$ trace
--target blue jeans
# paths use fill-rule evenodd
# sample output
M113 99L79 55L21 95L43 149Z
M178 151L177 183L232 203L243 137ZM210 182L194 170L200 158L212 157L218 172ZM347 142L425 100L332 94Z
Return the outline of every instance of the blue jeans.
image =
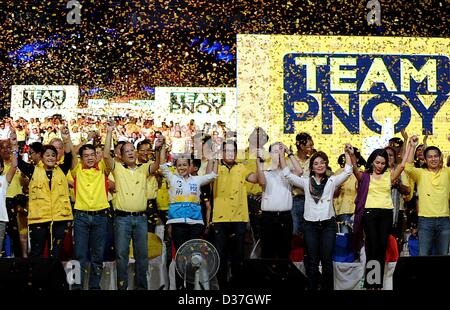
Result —
M434 244L435 247L435 255L448 255L450 238L450 217L439 217L433 218L423 217L419 217L418 225L419 247L419 256L429 255L433 255L432 250Z
M147 217L143 215L139 216L133 216L129 215L125 216L119 216L115 215L115 241L116 255L117 277L117 286L119 290L126 290L128 287L128 269L130 246L130 241L133 240L133 250L135 261L135 285L136 289L148 289L147 281L148 261L148 232Z
M333 252L335 247L337 226L335 218L334 217L329 220L314 222L304 220L304 238L307 256L306 255L307 264L305 264L306 272L308 279L308 290L317 290L319 282L319 261L322 265L322 277L321 290L334 290L333 261Z
M292 213L293 227L293 235L299 235L303 233L303 229L304 217L303 219L305 200L305 196L303 195L299 195L294 197L293 198L293 203L291 213Z
M90 264L89 289L100 289L100 282L103 269L103 258L107 229L108 215L91 215L81 212L75 210L74 223L74 258L79 261L82 269L81 276L81 283L80 287L75 286L74 288L80 288L83 286L85 274L87 271L87 263L90 254Z
M339 222L346 223L344 222L349 222L353 214L341 214L336 216L336 221ZM341 233L351 233L350 228L348 225L343 224L339 224L339 229Z

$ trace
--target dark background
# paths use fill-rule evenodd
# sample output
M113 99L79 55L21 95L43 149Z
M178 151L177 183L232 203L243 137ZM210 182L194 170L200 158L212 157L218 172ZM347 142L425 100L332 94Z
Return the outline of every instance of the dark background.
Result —
M95 96L119 98L152 98L154 86L199 86L234 87L236 83L236 33L276 34L347 35L449 37L450 0L380 0L382 26L369 26L365 18L369 11L366 7L367 1L322 1L314 0L267 1L259 0L225 1L209 0L169 1L81 0L81 24L69 25L65 19L68 12L66 0L41 1L37 0L7 1L0 1L0 104L4 112L9 111L10 87L16 84L30 84L79 85L82 103ZM204 48L211 47L214 41L228 47L233 58L227 61L219 59L217 51L200 50L200 45L207 38ZM20 49L27 45L35 48L20 53Z

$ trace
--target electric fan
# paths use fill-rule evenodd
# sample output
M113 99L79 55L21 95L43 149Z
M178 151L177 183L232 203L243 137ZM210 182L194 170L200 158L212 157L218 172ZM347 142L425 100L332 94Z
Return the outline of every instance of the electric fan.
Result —
M194 285L194 290L209 290L210 288L209 282L216 274L219 268L220 262L219 254L214 246L208 241L201 239L192 239L182 244L176 253L175 260L177 272L184 281L184 285L186 288L186 281Z

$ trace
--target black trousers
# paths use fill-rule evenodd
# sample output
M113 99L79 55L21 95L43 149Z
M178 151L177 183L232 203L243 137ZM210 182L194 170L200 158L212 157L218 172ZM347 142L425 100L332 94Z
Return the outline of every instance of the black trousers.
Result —
M55 221L52 226L50 222L35 224L30 224L29 227L31 248L30 251L30 258L36 258L43 257L45 248L46 242L48 242L49 252L49 257L60 258L61 251L63 247L63 243L66 231L67 232L70 221ZM49 239L52 237L52 240Z
M369 209L365 209L363 217L363 226L365 237L366 265L364 287L367 288L383 288L383 281L386 251L387 250L389 234L392 228L393 216L393 209L383 209L371 208ZM374 260L379 263L380 271L374 269Z
M247 199L248 205L249 215L249 219L253 234L253 239L254 237L255 243L259 238L260 240L261 226L261 218L262 214L261 207L261 195L257 196L258 195L248 195Z
M293 222L291 211L277 212L262 211L261 219L261 233L260 238L261 242L262 258L288 259L291 251Z
M230 284L228 280L228 259L230 256L231 262L231 277L239 275L243 267L245 239L246 228L247 222L218 222L213 224L214 225L215 241L215 245L220 257L220 264L219 271L217 276L219 284L221 290L230 288L234 284Z

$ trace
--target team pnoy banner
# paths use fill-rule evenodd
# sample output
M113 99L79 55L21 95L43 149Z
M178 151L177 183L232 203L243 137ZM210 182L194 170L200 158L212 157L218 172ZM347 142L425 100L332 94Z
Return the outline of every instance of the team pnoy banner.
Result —
M336 157L342 153L343 143L348 142L363 149L365 155L377 147L384 146L388 138L399 135L401 128L406 128L409 135L430 133L429 144L438 146L445 150L450 149L447 135L450 131L450 79L450 38L366 37L324 36L247 35L237 35L238 63L238 127L240 147L245 147L248 136L256 124L267 130L271 141L281 140L289 145L295 145L295 134L304 130L313 136L316 148Z
M236 130L236 88L216 88L194 87L155 87L155 105L158 107L154 109L154 115L155 119L164 120L168 123L168 121L180 122L181 125L185 125L190 119L194 119L197 125L202 126L206 123L214 124L218 121L225 122L228 129Z
M15 120L19 117L23 117L27 119L37 117L42 119L46 117L58 114L62 115L66 119L70 119L74 117L77 109L79 93L78 86L41 85L13 85L11 91L11 101L10 114Z

